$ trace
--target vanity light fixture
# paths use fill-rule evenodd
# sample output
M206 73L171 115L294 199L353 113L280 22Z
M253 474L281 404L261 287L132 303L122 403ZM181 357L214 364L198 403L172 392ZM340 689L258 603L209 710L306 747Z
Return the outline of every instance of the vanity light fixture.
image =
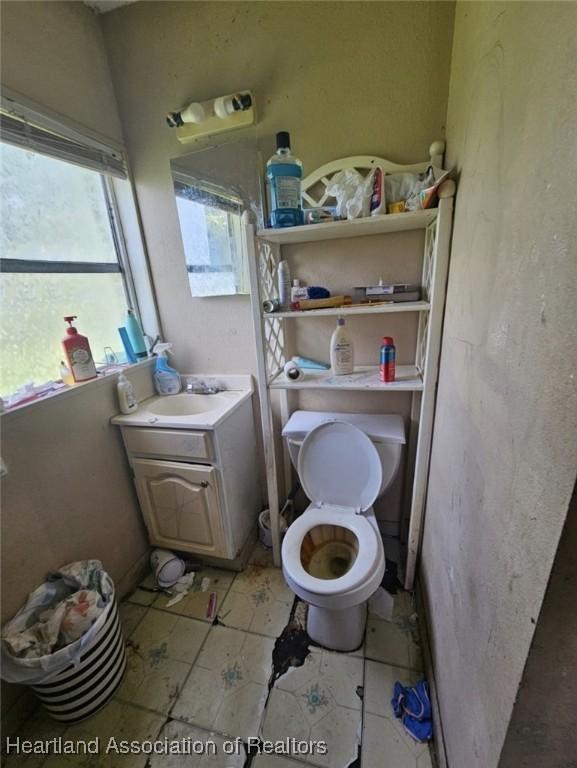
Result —
M166 115L166 121L169 127L176 129L176 136L181 143L188 143L201 137L248 126L253 124L256 118L253 94L249 91L241 91L236 93L218 97L201 102L193 102L178 111L170 112Z

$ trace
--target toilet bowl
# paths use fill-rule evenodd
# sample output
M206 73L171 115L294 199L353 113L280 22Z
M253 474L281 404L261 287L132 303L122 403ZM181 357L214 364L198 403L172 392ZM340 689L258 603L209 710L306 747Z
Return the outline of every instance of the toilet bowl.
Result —
M282 545L283 573L288 584L297 595L309 604L307 631L312 640L330 649L350 652L361 645L366 624L367 600L381 584L385 569L384 549L372 506L383 487L383 466L380 454L367 434L354 424L334 419L317 425L307 433L299 447L298 472L303 488L311 503L304 513L289 527Z

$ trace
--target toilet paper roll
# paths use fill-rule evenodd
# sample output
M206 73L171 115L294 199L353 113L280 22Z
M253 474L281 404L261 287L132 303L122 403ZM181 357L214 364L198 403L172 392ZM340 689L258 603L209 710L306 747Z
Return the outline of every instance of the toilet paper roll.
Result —
M302 369L295 362L291 360L285 364L284 369L284 374L286 379L290 381L298 381L304 379L304 373Z

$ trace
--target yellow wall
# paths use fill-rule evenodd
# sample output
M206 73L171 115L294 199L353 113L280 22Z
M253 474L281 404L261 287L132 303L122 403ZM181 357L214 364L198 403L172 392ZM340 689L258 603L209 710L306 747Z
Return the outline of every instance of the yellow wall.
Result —
M1 83L38 103L116 141L120 141L122 133L99 23L94 13L81 3L55 0L51 2L20 2L16 0L3 0L1 7L2 36L1 57Z
M291 130L295 153L303 160L306 172L331 159L359 153L380 154L397 161L413 162L427 159L429 143L444 134L453 15L453 3L197 2L142 2L103 16L103 28L140 205L164 331L175 346L177 364L184 370L214 372L254 370L254 344L248 297L192 299L189 292L170 175L169 159L191 151L181 146L163 121L165 113L187 103L250 87L255 92L259 121L256 131L266 156L277 130ZM327 356L328 337L318 353Z
M115 580L120 594L132 587L148 551L148 543L118 430L109 424L109 417L118 411L113 378L2 417L2 456L8 467L8 476L2 479L2 623L12 616L47 573L76 558L100 558ZM116 141L122 137L98 18L80 2L3 2L1 8L2 84L56 112ZM2 685L2 721L4 734L13 733L32 705L28 696L20 696L20 687ZM130 376L139 385L140 397L152 394L150 373Z

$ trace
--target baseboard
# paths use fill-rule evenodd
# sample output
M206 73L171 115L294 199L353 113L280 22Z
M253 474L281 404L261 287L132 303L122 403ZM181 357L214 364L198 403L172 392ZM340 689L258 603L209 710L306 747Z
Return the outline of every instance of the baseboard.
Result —
M419 620L419 627L425 672L429 685L433 717L434 743L437 768L449 768L446 752L443 728L437 692L433 661L430 644L429 619L428 605L419 579L417 579L415 587L415 595Z

